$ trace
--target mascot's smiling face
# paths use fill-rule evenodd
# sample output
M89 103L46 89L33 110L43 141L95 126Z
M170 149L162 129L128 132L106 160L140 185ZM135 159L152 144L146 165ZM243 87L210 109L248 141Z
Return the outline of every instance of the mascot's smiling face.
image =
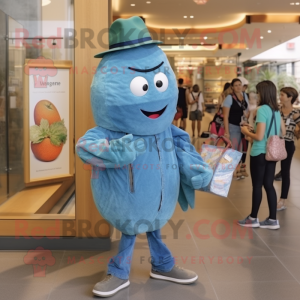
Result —
M151 44L114 52L105 55L98 67L92 83L91 92L91 99L94 117L95 121L97 125L110 130L139 135L151 135L160 133L170 126L175 115L178 97L178 91L175 77L167 58L163 51L156 44Z

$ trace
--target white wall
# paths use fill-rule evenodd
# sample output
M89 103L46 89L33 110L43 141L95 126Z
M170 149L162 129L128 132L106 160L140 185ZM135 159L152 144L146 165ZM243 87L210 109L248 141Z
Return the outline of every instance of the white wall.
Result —
M296 60L300 59L300 36L298 37L293 39L288 41L288 42L281 44L262 53L252 58L252 60L256 61L261 60L268 60L266 61L274 60L276 61L281 60ZM292 50L288 50L287 47L287 43L295 43L295 48Z

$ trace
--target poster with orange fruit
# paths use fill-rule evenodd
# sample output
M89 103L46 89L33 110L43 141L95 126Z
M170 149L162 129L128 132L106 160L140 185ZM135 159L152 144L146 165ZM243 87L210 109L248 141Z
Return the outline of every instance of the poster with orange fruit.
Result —
M70 105L69 92L69 69L43 68L29 68L29 142L28 146L30 155L29 154L30 181L47 178L69 175L70 165L69 120L70 114L69 109Z

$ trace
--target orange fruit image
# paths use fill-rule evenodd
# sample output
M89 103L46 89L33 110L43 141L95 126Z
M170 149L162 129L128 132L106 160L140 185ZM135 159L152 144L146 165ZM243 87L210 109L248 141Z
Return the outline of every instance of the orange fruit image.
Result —
M48 120L49 124L50 125L61 120L59 113L57 109L54 105L54 104L47 100L40 100L36 105L34 111L34 120L36 125L40 125L41 119L45 119Z
M57 146L53 145L50 141L50 138L46 138L41 142L36 144L32 143L31 144L31 148L34 155L38 160L45 162L49 162L54 160L58 157L62 150L63 146L63 144L59 145L61 146Z

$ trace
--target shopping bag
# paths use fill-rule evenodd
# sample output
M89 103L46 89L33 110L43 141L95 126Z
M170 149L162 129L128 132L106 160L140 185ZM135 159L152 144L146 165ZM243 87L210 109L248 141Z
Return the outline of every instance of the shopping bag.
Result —
M215 145L203 144L201 150L200 154L203 159L213 170L213 176L209 185L199 190L222 196L227 198L229 191L231 184L234 171L239 163L243 153L232 149L231 142L223 136L215 140ZM221 147L215 146L221 138L227 146L225 147Z
M204 141L203 143L207 145L222 147L226 147L226 144L223 139L222 139L216 135L214 134L210 134L209 138Z

